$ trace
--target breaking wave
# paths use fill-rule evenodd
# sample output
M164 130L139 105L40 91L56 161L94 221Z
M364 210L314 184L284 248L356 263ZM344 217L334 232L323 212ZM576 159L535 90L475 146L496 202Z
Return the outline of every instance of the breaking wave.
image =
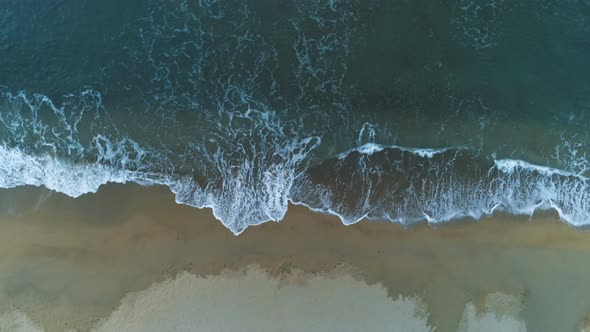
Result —
M388 220L405 224L426 220L430 223L439 223L465 217L478 219L495 211L531 215L538 210L554 209L565 222L575 226L585 226L590 220L590 186L587 178L582 175L549 167L534 165L521 160L485 158L465 147L430 149L410 148L369 143L312 163L312 155L321 143L321 137L287 138L283 124L269 115L250 111L245 114L253 128L239 134L251 136L232 148L243 150L238 159L229 159L220 146L211 153L195 147L188 165L180 163L177 155L145 148L128 137L104 136L101 132L108 121L103 119L100 94L84 91L78 96L69 96L67 102L59 107L42 95L29 99L23 92L16 95L5 93L3 100L19 111L10 119L4 114L0 119L5 131L14 131L13 139L0 145L0 188L12 188L26 185L41 186L74 197L96 192L103 184L132 182L142 185L164 185L174 192L178 203L201 208L211 208L216 218L235 234L240 234L249 226L282 219L287 211L289 202L306 206L315 211L336 215L347 225L365 219ZM86 98L82 113L64 112L66 105L78 105ZM191 164L196 160L211 162L201 171L198 164ZM82 128L90 131L84 139L80 133ZM55 127L48 123L61 123Z

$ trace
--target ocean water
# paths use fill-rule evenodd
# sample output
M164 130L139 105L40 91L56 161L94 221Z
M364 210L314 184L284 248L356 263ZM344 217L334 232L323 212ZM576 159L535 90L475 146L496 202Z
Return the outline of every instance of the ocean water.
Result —
M338 216L347 225L365 218L404 223L420 222L441 223L464 217L476 219L497 212L532 215L537 210L555 210L562 220L576 227L590 224L590 60L590 2L586 0L505 1L501 0L385 0L176 1L4 0L0 8L0 188L39 186L74 197L92 193L105 183L135 183L146 186L163 185L175 193L177 203L213 210L214 216L236 235L253 225L282 219L291 203Z

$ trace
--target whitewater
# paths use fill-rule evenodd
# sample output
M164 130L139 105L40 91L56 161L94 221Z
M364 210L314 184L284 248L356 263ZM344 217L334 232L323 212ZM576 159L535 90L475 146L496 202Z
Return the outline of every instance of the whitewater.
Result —
M283 219L290 203L305 206L314 211L338 216L343 224L350 225L363 219L384 220L406 224L418 222L440 223L466 217L477 219L500 211L515 214L532 216L535 211L554 209L567 224L578 227L590 223L590 189L587 176L519 160L482 157L464 147L436 148L415 148L367 143L313 163L308 159L321 142L321 137L309 137L259 144L258 149L270 153L252 153L253 159L228 160L219 148L203 158L217 165L219 177L199 182L194 174L183 174L166 167L174 162L166 159L165 154L143 146L127 136L116 141L99 134L88 138L89 145L83 145L79 128L85 120L81 113L71 118L46 97L36 96L38 104L28 99L24 93L4 96L23 100L28 111L9 120L4 112L0 120L5 129L14 131L12 147L5 141L0 148L0 187L39 186L73 197L94 193L107 183L134 183L144 186L162 185L167 187L175 194L177 203L200 208L210 208L217 219L237 236L250 226ZM60 127L49 127L46 113L41 115L42 106L49 106L45 110L60 123ZM279 133L280 122L269 122L269 117L263 115L261 123ZM91 121L100 120L96 106L83 109L92 111ZM91 101L101 103L98 93L85 91L80 96L94 95ZM26 135L32 135L39 146L28 147ZM244 117L261 115L249 110ZM256 149L255 142L251 139L251 149Z

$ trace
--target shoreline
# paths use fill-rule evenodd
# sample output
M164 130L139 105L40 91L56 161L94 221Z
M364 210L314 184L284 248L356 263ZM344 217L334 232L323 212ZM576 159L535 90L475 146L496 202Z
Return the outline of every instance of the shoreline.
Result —
M74 199L58 194L51 194L38 210L22 217L4 217L0 219L0 306L17 308L48 331L62 331L72 328L82 331L90 330L110 315L128 295L141 291L185 273L201 278L224 275L228 271L240 271L251 266L257 266L272 279L297 271L307 276L324 276L338 270L341 277L349 276L367 286L382 285L388 299L420 297L428 313L428 325L439 331L456 331L469 302L480 308L489 294L501 293L521 298L524 306L519 314L530 331L574 331L590 310L590 287L586 286L585 276L590 275L590 233L572 228L549 214L540 214L532 218L498 215L478 221L460 221L435 227L425 224L406 227L397 224L364 221L345 227L337 217L319 214L300 206L291 205L284 221L251 227L236 237L213 217L210 210L200 210L174 203L173 194L160 187L140 187L132 185L107 185L96 194ZM547 312L559 312L559 319L548 317ZM560 282L568 284L567 290L554 285Z

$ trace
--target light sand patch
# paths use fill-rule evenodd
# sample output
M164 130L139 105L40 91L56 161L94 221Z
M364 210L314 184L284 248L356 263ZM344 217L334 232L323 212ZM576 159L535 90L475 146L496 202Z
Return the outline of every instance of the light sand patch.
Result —
M258 268L251 267L242 273L229 273L201 278L185 272L176 277L154 285L145 290L125 298L119 308L97 328L95 332L128 331L311 331L434 331L428 324L423 303L417 298L403 297L393 300L387 296L387 292L380 284L368 285L347 275L333 276L323 275L319 276L307 275L302 278L302 272L292 272L297 278L275 278Z
M580 324L579 328L579 332L590 332L590 312L582 321Z
M33 322L27 315L20 311L16 309L10 309L0 314L0 332L44 332L43 328Z
M527 332L526 324L519 316L523 309L523 302L521 297L496 292L496 293L489 294L485 297L482 308L479 308L471 302L466 305L458 331L459 332L492 332L496 331L513 332Z

